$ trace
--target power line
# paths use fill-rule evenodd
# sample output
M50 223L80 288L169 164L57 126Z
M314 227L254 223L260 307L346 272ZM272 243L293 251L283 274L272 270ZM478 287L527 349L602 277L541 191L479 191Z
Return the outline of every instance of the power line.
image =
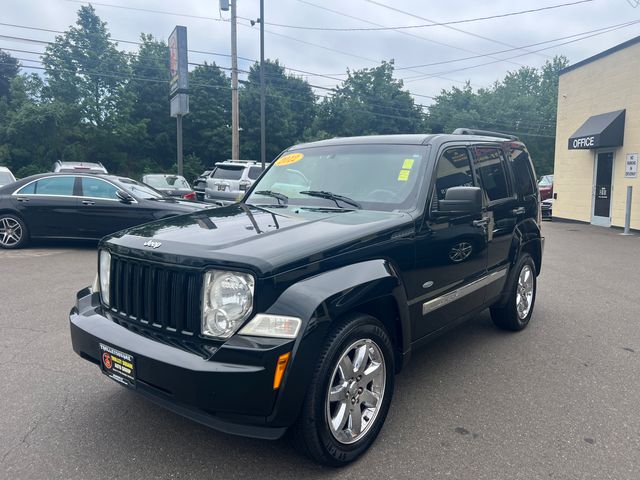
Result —
M416 14L399 9L383 3L379 2L375 0L363 0L369 3L406 15L425 21L430 22L435 24L440 23L433 20L420 16ZM446 28L452 30L468 35L488 41L505 46L513 48L514 46L505 42L481 35L470 32L450 25L441 25Z
M554 45L538 49L533 51L543 51L583 40L608 33L640 23L640 20L635 20L610 29L602 31L564 42ZM472 69L496 63L496 61L492 61L456 69L443 72L438 72L433 74L406 80L408 82L426 79L443 74L447 74ZM523 55L517 55L509 58L515 58Z
M489 20L538 12L592 2L595 0L580 0L574 2L552 5L544 7L488 16L471 18L467 19L433 23L390 27L385 26L375 27L325 27L305 26L265 22L265 24L278 27L314 31L356 32L359 31L379 31L402 30L461 24Z

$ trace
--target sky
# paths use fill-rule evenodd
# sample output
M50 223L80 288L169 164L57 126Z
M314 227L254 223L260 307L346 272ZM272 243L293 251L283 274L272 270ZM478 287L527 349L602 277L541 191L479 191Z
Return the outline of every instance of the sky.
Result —
M593 0L543 11L448 25L432 25L504 14L574 2L580 0L546 0L539 2L496 0L489 3L467 0L430 1L410 0L265 0L265 58L277 59L286 67L307 72L301 75L313 85L331 88L346 76L347 70L373 67L381 61L393 59L397 68L395 77L404 79L404 86L414 94L417 102L428 106L442 90L470 82L473 88L486 87L522 66L540 67L555 55L565 55L573 64L640 34L640 23L594 35L595 31L640 19L640 0ZM219 10L218 0L102 0L92 3L100 17L107 23L113 39L138 41L141 31L166 40L176 24L187 26L189 49L210 53L189 53L189 62L213 62L223 67L230 67L230 14ZM33 29L65 30L76 21L76 12L84 2L76 0L2 0L3 12L0 28L0 48L40 52L57 34ZM247 59L259 59L259 25L251 26L247 20L259 18L259 0L237 0L238 17L238 55ZM351 31L312 30L307 27L353 29L426 25L432 26L399 30ZM20 59L38 59L38 54L8 51ZM239 60L239 68L247 70L252 61ZM119 43L122 50L135 50L135 45ZM24 60L23 66L38 64ZM547 42L524 49L517 48Z

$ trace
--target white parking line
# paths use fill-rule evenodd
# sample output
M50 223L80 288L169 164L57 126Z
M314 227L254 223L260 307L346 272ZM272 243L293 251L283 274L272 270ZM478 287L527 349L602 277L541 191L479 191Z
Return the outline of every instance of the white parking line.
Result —
M42 257L59 254L67 252L66 250L59 250L40 249L36 250L0 250L0 259L5 258L33 258Z

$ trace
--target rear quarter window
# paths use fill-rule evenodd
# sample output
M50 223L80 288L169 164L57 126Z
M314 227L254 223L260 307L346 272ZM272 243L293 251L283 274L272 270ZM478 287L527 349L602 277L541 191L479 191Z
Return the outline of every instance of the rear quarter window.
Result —
M515 179L517 192L521 196L526 196L534 194L536 190L535 175L532 168L529 155L527 151L523 149L513 148L510 153L510 159Z

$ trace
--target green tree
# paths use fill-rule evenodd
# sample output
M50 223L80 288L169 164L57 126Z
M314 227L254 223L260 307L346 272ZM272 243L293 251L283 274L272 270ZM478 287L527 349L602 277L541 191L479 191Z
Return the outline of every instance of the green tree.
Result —
M231 91L230 80L225 74L215 63L209 64L205 63L196 67L189 75L190 105L190 113L184 117L183 127L184 133L184 152L195 156L205 167L209 167L219 161L223 161L231 157L231 130L230 125L231 113Z
M266 60L265 65L265 82L266 158L269 162L284 149L304 139L305 130L312 126L315 115L315 96L309 84L301 78L287 74L284 67L277 61ZM260 160L260 71L259 62L251 66L249 74L240 92L240 124L242 128L240 135L240 151L243 158Z
M20 66L19 61L5 51L0 50L0 97L8 98L11 80L19 75Z
M336 89L335 94L320 104L315 129L332 135L341 136L379 134L414 133L421 132L423 115L420 107L416 105L409 91L405 90L402 80L393 79L394 65L391 60L374 68L352 71L348 71L348 78Z

